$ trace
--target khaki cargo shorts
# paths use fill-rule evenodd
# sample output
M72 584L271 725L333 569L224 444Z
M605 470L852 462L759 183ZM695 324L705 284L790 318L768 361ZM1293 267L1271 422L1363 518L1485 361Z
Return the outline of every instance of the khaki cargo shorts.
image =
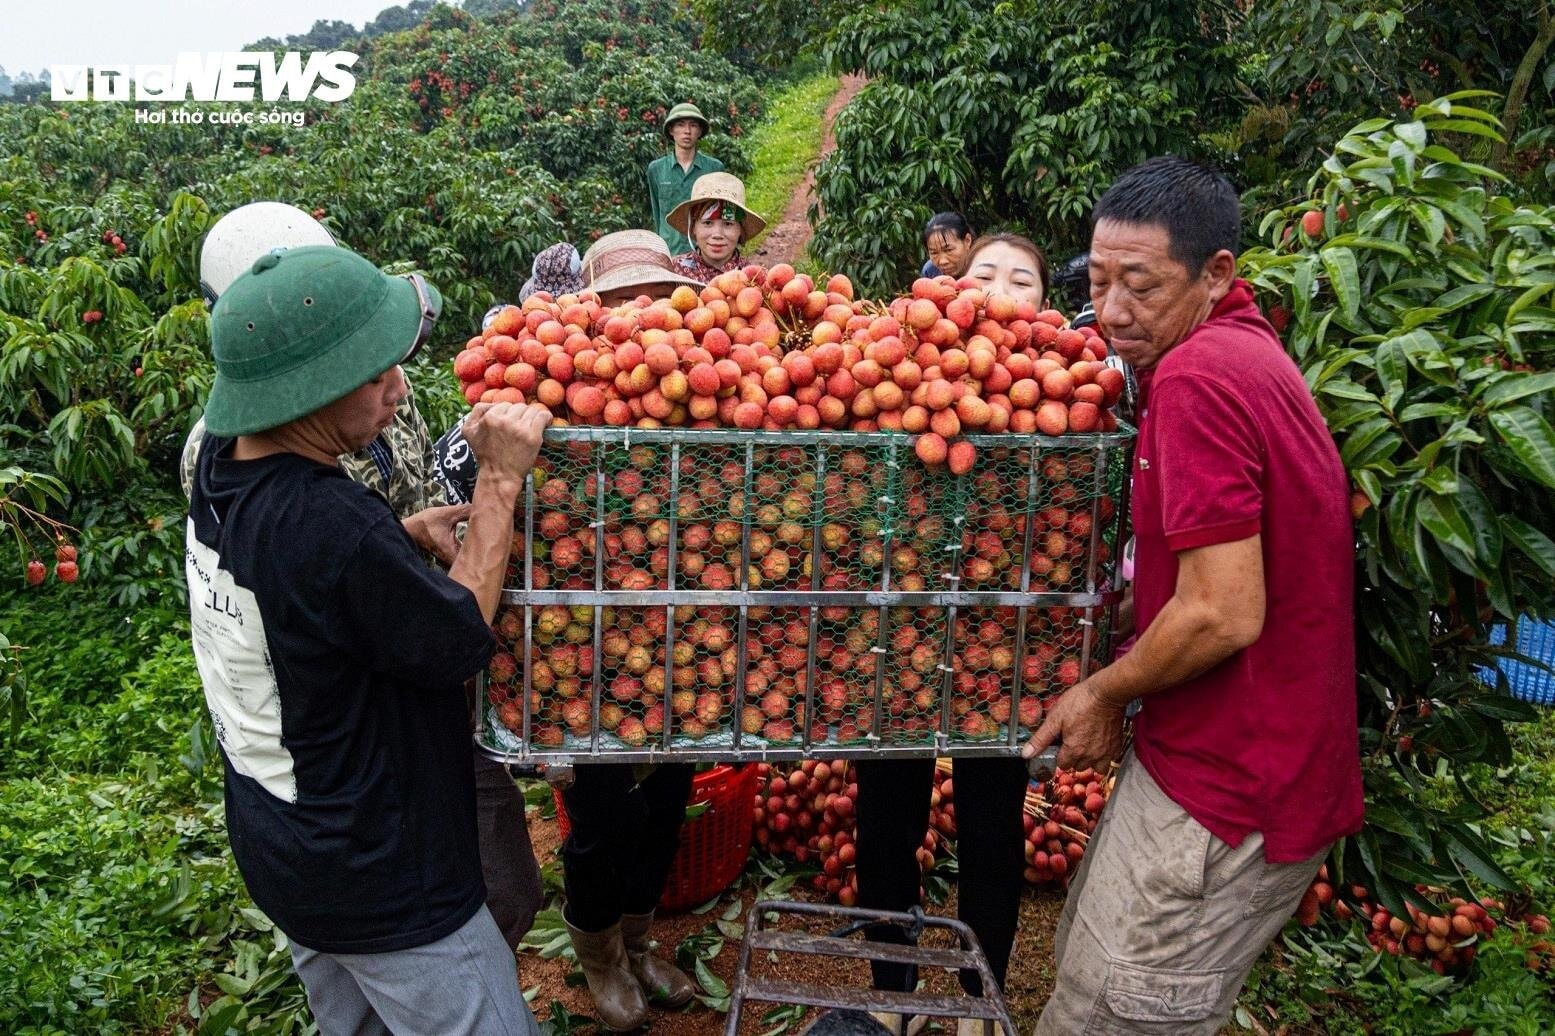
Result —
M1071 888L1056 931L1056 987L1035 1029L1037 1036L1082 1036L1086 1034L1214 1034L1223 1026L1256 959L1290 918L1327 852L1300 863L1271 865L1264 861L1262 835L1254 833L1235 849L1213 835L1164 794L1130 751Z

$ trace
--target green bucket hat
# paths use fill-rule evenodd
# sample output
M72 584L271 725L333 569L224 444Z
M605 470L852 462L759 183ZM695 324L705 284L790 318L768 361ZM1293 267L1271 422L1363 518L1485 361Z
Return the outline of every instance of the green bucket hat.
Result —
M710 123L697 106L688 102L683 102L672 107L666 116L663 125L663 132L666 139L670 139L670 127L677 121L684 119L691 119L699 123L704 137L710 132Z
M401 277L384 274L369 261L344 247L319 245L263 255L220 296L211 314L211 335L216 374L204 415L208 432L224 437L257 433L305 416L343 397L410 357L427 338L441 308L441 296L418 276Z

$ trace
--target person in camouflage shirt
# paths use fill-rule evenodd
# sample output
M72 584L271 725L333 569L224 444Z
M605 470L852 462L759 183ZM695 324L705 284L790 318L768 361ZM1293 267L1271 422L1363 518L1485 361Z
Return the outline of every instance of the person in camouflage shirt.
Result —
M413 395L408 395L397 410L395 422L362 451L342 456L339 463L348 476L383 495L418 546L448 566L457 550L453 526L463 519L468 507L452 505L442 484L433 476L432 445L425 423L415 404ZM187 497L190 492L204 430L203 418L195 424L186 440L180 463L180 484Z
M348 476L383 495L415 543L447 567L460 547L454 531L470 512L468 500L454 503L435 476L431 440L407 380L407 395L396 410L394 422L363 450L340 457L340 466ZM479 848L489 908L508 945L514 949L531 926L543 899L540 875L527 828L524 801L506 767L476 752L474 761ZM202 245L200 261L201 288L208 305L212 305L229 284L264 254L306 245L335 242L306 211L266 201L242 207L226 215L212 227ZM180 483L186 496L190 494L205 429L201 418L190 431L180 460Z

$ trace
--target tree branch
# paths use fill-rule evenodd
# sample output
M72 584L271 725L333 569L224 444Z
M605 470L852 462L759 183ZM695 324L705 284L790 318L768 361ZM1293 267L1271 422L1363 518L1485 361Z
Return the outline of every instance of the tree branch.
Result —
M1490 167L1502 172L1510 149L1514 146L1521 115L1534 74L1552 42L1555 42L1555 18L1551 17L1548 2L1540 2L1538 9L1538 32L1520 61L1508 90L1502 116L1504 138L1492 147L1489 163Z

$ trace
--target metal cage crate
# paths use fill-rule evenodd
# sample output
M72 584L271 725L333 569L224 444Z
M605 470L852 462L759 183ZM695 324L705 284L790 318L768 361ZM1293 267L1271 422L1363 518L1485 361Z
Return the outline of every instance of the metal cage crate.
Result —
M1010 754L1038 723L1043 703L1105 662L1120 584L1117 560L1124 537L1132 430L1059 437L1005 434L967 437L977 449L976 465L963 476L919 462L908 435L885 432L688 430L570 427L550 429L526 491L496 630L505 644L483 677L478 747L506 762L626 761Z

